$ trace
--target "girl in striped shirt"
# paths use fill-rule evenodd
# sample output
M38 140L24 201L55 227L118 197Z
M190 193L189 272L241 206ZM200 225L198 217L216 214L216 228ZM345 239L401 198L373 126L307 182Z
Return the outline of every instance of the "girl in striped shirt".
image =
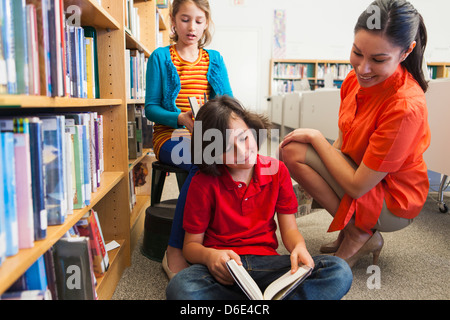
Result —
M184 231L182 227L183 214L186 197L191 178L199 168L191 162L190 149L191 134L194 124L193 116L189 106L188 97L201 97L201 103L205 99L212 99L216 96L226 95L233 96L226 67L220 53L214 50L207 50L203 48L211 42L210 26L211 22L210 6L208 0L173 0L170 9L170 16L173 34L171 38L174 44L169 46L156 49L152 54L147 63L145 112L148 119L154 122L153 143L154 152L158 160L164 163L175 165L190 172L178 197L169 244L163 260L163 267L170 278L188 265L182 254L182 248L184 237Z

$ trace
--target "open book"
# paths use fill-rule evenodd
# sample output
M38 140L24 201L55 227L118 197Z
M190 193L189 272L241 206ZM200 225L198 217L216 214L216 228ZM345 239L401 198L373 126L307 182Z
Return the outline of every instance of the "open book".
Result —
M252 300L282 300L290 293L311 274L312 268L305 265L299 267L296 273L292 274L290 270L282 276L270 284L266 289L263 294L256 283L245 269L243 266L237 264L235 260L232 259L227 262L227 267L234 279L248 297Z

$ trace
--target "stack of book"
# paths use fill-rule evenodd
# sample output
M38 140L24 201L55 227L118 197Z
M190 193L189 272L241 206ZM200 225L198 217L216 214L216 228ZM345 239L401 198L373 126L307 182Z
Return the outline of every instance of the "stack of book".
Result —
M46 114L37 114L33 116L23 117L0 118L0 168L2 179L0 194L0 263L8 256L16 255L19 249L32 248L35 240L46 239L47 226L63 224L68 214L72 213L74 209L80 209L90 204L91 194L100 186L101 174L104 170L103 151L103 117L95 112L82 112L84 113Z
M80 7L70 5L65 13L63 0L3 0L0 12L0 93L15 94L42 95L51 97L62 96L85 98L99 98L99 86L97 56L97 42L95 29L91 27L81 27L79 23L81 12Z
M96 286L97 282L96 277L100 277L105 274L109 266L109 257L106 248L97 213L91 209L64 237L59 240L43 255L1 296L1 300L92 300L97 299Z

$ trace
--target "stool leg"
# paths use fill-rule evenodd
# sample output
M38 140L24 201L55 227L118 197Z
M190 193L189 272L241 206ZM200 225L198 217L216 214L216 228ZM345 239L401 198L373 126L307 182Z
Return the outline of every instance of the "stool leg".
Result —
M180 192L182 188L186 179L187 179L188 173L176 173L177 182L179 190Z
M166 176L166 172L164 171L157 170L153 169L152 172L152 179L151 200L151 206L160 202Z

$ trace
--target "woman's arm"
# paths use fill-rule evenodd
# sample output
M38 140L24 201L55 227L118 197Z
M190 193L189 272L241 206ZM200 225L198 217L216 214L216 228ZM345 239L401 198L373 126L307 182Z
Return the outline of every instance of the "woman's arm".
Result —
M312 145L331 174L340 185L344 188L345 192L355 199L359 198L378 184L387 174L386 172L381 172L375 171L369 168L362 162L358 168L355 171L346 160L341 156L333 145L331 145L319 131L314 129L305 129L301 128L289 133L282 142L281 147L293 141L304 143L308 143Z

